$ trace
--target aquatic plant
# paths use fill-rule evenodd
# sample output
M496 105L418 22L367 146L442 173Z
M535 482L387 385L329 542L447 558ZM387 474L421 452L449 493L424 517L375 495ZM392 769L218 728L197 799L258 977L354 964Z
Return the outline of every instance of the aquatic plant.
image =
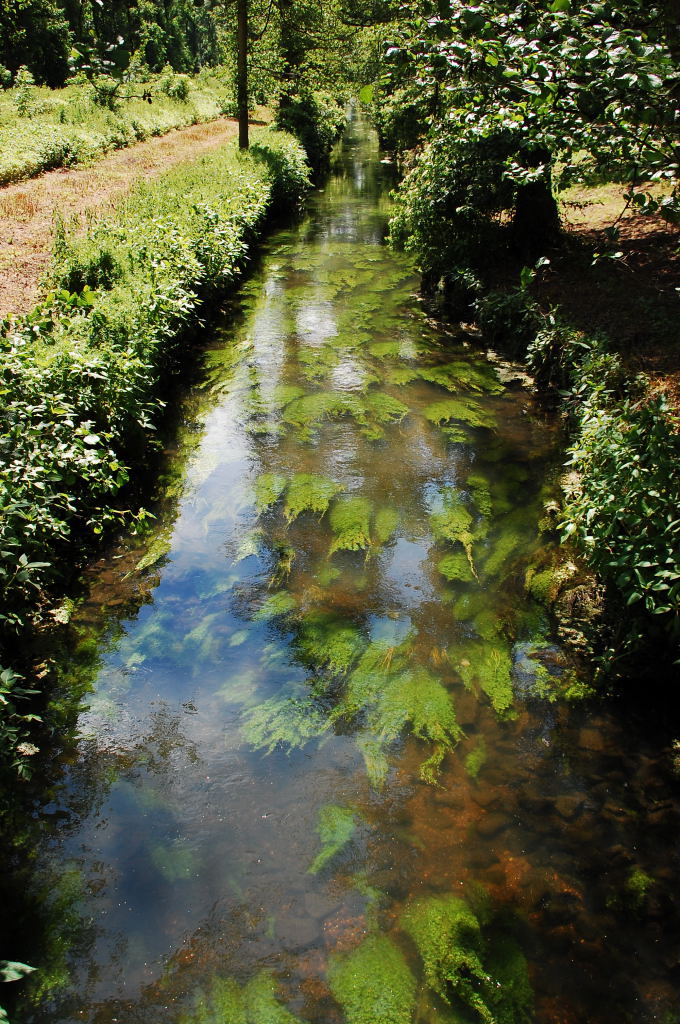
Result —
M286 591L279 591L267 597L259 609L253 614L253 621L267 621L288 614L296 608L296 601L292 594Z
M416 982L403 954L391 940L384 936L370 935L354 950L347 954L331 957L328 973L331 992L345 1013L347 1024L411 1024L416 996Z
M373 542L383 546L392 536L396 530L399 523L399 513L393 508L386 506L381 506L375 513L373 525L372 536Z
M330 613L314 612L305 616L298 635L297 642L304 658L314 666L327 666L332 672L340 672L346 670L358 656L365 643L363 635L359 629L344 619Z
M269 971L261 971L242 988L231 978L216 978L207 992L202 992L197 996L194 1009L181 1014L178 1024L301 1024L298 1018L285 1008L277 999L277 981Z
M453 552L444 556L437 564L438 571L450 581L470 582L474 582L475 578L473 574L467 554L463 552Z
M461 1004L474 1012L476 1019L484 1024L528 1024L532 1017L533 994L529 981L526 961L516 943L510 936L489 931L491 939L487 941L484 932L486 925L486 911L482 912L457 896L446 895L419 900L409 906L401 917L401 927L411 936L422 958L427 984L446 1002L456 1010Z
M471 528L473 520L472 515L466 507L460 494L454 488L446 488L441 492L442 507L430 516L430 524L432 532L436 539L460 543L464 549L472 575L477 576L473 560L473 546L474 538Z
M284 514L290 523L305 511L313 512L321 516L326 512L333 497L344 489L343 485L336 482L327 477L315 474L299 473L292 478L286 491Z
M328 803L320 809L318 824L316 830L323 846L308 869L309 873L316 874L338 853L351 841L356 830L357 818L355 812L350 808Z
M256 749L271 753L280 745L291 750L302 747L311 740L319 738L329 727L329 717L308 692L301 687L296 692L271 697L246 713L242 727L242 734L245 740Z
M475 504L481 516L488 517L492 515L493 509L489 480L482 473L476 472L469 475L467 480L467 484L473 496Z
M459 646L456 651L457 658L455 663L466 687L473 690L476 685L487 695L496 713L501 716L506 715L513 705L512 661L506 642L498 636L493 640L487 640L480 642L470 642Z
M439 426L452 420L460 421L473 427L484 428L493 428L495 424L495 418L491 412L485 409L474 399L461 396L440 399L424 407L423 414L427 420Z
M507 524L503 524L503 532L494 542L491 550L484 562L482 568L484 579L496 576L511 557L527 540L526 534Z
M475 364L459 361L446 364L418 370L418 376L427 381L438 384L450 391L458 391L462 387L478 393L484 393L498 394L505 390L504 386L499 380L495 369L489 364Z
M372 511L372 504L368 499L357 495L351 495L338 498L332 506L329 518L331 528L335 536L330 549L331 554L339 550L357 551L369 547L370 543L370 519Z
M283 492L287 484L287 479L283 475L274 473L263 473L257 479L255 483L255 502L258 512L262 512L266 510L274 504Z
M384 741L370 733L360 733L355 736L356 744L363 758L367 776L372 786L380 790L386 782L389 771L389 764Z
M628 903L638 910L642 908L648 896L650 890L655 884L654 878L648 874L640 867L637 866L632 869L625 882L624 888Z
M476 779L487 760L487 750L486 743L483 736L480 736L478 742L467 755L464 762L466 772L470 778Z
M257 528L251 530L242 537L237 545L234 557L234 564L242 561L251 556L258 556L264 536L263 529Z
M433 753L421 764L420 773L424 781L433 782L443 759L463 735L457 723L452 698L442 683L421 666L407 665L408 641L396 649L381 643L371 644L348 679L344 693L331 715L332 719L362 715L366 734L374 736L377 744L368 747L364 736L364 757L368 753L373 759L377 774L383 774L383 748L393 742L408 728L414 736L433 745Z
M168 883L174 883L182 879L190 879L196 872L196 862L192 851L186 846L182 840L176 840L165 845L157 844L150 851L151 860L158 871Z
M296 549L291 545L286 543L282 543L275 546L276 561L270 581L270 585L279 585L283 583L290 574L296 555Z

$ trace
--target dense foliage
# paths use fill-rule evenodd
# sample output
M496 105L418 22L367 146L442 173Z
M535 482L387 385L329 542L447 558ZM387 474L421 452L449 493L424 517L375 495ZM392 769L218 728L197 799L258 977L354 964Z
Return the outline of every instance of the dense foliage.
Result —
M426 270L447 275L487 257L490 232L498 243L501 223L514 246L537 255L556 239L559 223L553 188L613 177L629 184L629 202L677 221L678 146L680 141L677 96L680 79L677 63L675 22L664 7L628 2L615 6L597 2L572 7L569 0L556 0L550 5L485 0L473 5L426 1L409 5L407 17L394 24L383 83L377 95L378 117L386 142L402 151L419 144L399 196L400 208L394 227L394 236L407 240ZM650 187L659 182L667 184L662 197Z

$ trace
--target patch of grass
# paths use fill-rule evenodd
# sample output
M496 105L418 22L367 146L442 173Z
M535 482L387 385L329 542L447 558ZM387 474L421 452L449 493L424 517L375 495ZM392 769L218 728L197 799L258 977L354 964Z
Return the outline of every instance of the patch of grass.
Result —
M13 99L14 89L0 90L0 185L24 179L54 168L89 162L111 150L120 149L151 137L163 135L174 129L216 119L232 100L233 87L227 74L216 70L188 81L187 98L172 98L162 87L162 75L154 75L142 84L131 83L128 92L133 96L147 89L152 95L151 105L141 98L122 99L113 111L96 103L94 90L88 82L70 84L61 89L31 86L30 117L21 116Z

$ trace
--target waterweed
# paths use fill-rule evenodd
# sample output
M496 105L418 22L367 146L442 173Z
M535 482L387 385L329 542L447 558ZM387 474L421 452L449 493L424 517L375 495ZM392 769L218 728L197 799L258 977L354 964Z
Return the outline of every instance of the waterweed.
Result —
M269 971L261 971L242 988L233 978L216 978L208 990L198 993L194 1008L181 1014L178 1024L303 1024L277 1000L277 981Z
M345 488L344 486L327 477L314 474L300 473L293 477L287 487L284 511L285 518L291 522L304 512L309 511L321 516L326 512L333 497Z
M317 874L324 868L326 864L350 842L354 835L357 825L357 815L352 808L344 807L334 804L326 804L320 810L317 831L322 845L321 849L312 862L308 870L312 874Z
M270 754L281 745L289 751L303 747L312 740L319 739L330 727L328 715L316 699L301 686L284 694L271 697L246 713L241 730L243 737L253 748Z
M483 408L478 402L471 398L459 396L448 398L440 399L427 405L423 410L423 414L427 420L438 426L453 420L462 422L472 427L492 429L495 427L495 418L491 412Z
M416 998L416 981L400 949L389 938L379 935L370 935L353 951L343 956L339 955L331 957L328 974L332 994L343 1010L348 1024L411 1024Z

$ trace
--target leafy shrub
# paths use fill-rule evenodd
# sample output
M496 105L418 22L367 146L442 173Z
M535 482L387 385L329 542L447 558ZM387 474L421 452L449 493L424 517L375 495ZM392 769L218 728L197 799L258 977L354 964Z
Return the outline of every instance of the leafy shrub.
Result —
M18 69L15 79L12 99L16 106L19 117L27 117L30 115L33 102L34 92L33 87L35 83L35 79L29 70L24 65Z
M327 93L305 89L288 99L280 106L276 119L276 126L291 133L301 141L311 165L315 170L321 168L333 143L340 133L345 122L343 110L335 99Z
M578 483L572 486L565 508L565 534L577 538L594 568L620 591L627 605L659 617L667 631L677 634L677 614L680 609L680 519L677 508L680 491L680 437L663 398L659 397L642 403L625 402L620 408L603 409L598 402L590 401L582 413L578 438L570 451L570 463L578 472Z
M187 75L179 74L175 74L170 66L166 66L163 70L163 76L160 81L159 86L160 90L166 95L171 98L184 103L188 98L190 90L190 80Z

